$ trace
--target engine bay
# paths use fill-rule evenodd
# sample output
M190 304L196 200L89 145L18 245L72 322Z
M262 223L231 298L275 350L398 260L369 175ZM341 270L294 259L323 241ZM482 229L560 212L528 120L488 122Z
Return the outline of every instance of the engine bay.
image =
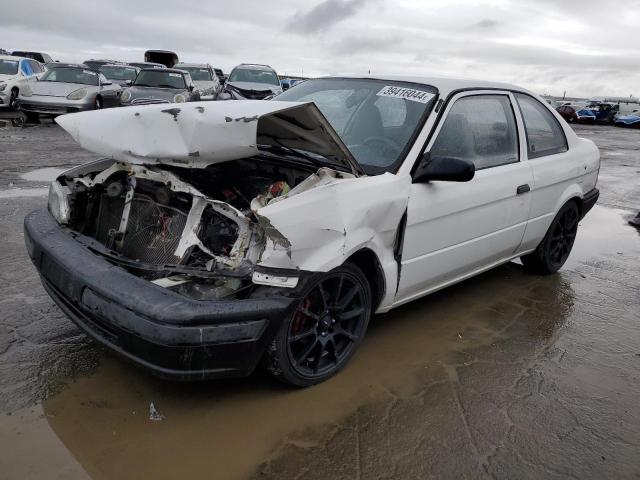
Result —
M264 247L266 238L256 213L258 209L301 188L320 177L314 167L262 158L249 158L230 162L224 162L197 169L163 165L142 166L112 161L107 168L79 172L76 177L73 170L57 179L57 183L64 189L69 208L66 226L97 253L132 273L158 285L199 300L217 299L240 295L251 287L251 272Z

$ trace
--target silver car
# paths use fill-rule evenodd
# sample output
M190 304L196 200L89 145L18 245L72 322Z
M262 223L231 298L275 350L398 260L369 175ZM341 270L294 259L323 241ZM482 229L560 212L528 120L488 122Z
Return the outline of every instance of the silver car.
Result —
M122 88L108 80L105 76L87 68L71 67L50 69L36 82L30 83L27 88L21 89L19 97L19 108L26 114L28 119L36 119L40 114L55 115L119 106L119 98Z
M275 70L271 67L267 65L249 64L240 64L233 69L228 78L225 84L225 92L229 99L239 100L244 99L261 100L282 93L282 89L279 78Z
M178 63L172 68L174 68L186 71L190 74L196 89L200 94L200 100L216 100L218 95L222 91L222 86L212 66L208 64Z

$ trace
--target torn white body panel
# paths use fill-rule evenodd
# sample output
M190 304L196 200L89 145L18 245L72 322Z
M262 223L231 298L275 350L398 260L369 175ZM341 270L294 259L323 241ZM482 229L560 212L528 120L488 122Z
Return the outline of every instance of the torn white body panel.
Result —
M344 179L336 179L289 198L275 201L257 211L258 217L268 239L265 249L258 264L266 267L289 268L325 272L340 265L354 253L364 248L372 250L379 259L387 285L385 296L378 311L384 311L394 300L399 267L392 251L399 224L407 207L411 183L410 178L387 173L379 176Z
M320 155L358 174L363 172L350 152L314 103L302 103L267 101L235 101L231 102L191 102L179 104L158 104L63 115L55 120L84 148L116 160L136 164L163 164L186 167L201 168L212 164L254 156L259 153L259 145L277 146L300 149Z

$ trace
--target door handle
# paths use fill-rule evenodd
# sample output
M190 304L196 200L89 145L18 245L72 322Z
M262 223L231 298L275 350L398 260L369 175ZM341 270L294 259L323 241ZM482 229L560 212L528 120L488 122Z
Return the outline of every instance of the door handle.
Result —
M527 184L522 185L518 186L516 191L517 195L520 195L526 193L530 191L530 186Z

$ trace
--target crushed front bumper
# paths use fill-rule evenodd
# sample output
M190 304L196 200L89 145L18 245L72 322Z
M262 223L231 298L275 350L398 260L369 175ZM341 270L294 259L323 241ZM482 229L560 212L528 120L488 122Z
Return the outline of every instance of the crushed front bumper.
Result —
M139 278L112 264L76 241L71 234L56 222L47 210L43 209L30 213L24 220L25 241L29 255L40 274L44 287L61 309L85 332L99 342L134 362L161 376L185 380L190 380L249 375L255 368L267 346L275 335L283 319L290 314L296 299L275 293L267 298L239 300L211 301L193 300Z

